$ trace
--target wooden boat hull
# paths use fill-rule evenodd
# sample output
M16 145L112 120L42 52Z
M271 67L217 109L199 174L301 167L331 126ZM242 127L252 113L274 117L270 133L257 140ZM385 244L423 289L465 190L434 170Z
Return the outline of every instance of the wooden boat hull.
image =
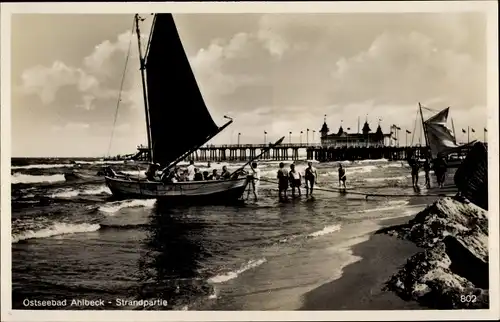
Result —
M172 183L167 183L155 182L144 180L130 180L118 178L105 177L106 183L114 196L118 198L157 199L172 201L189 201L214 203L238 200L243 194L245 190L247 182L247 178L243 178L228 180L206 181L195 181Z

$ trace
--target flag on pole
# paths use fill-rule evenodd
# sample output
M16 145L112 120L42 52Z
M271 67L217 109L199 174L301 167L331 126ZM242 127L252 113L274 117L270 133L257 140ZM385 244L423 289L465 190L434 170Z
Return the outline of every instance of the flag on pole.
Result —
M471 130L474 134L475 130L472 128L471 129Z
M463 131L461 132L466 133L466 130L464 129L461 130Z
M487 130L488 129L484 128L484 132L487 132Z
M406 133L411 134L411 131L407 130L406 129Z

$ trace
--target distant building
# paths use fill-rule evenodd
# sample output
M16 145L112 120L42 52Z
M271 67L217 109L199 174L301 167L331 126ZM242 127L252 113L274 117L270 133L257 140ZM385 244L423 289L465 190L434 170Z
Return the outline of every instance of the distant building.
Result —
M367 121L365 122L361 133L349 133L345 131L341 125L337 133L327 134L329 133L329 129L326 123L326 117L324 123L320 131L321 137L321 145L325 147L375 147L390 146L391 142L391 134L384 134L379 124L375 133L371 133L371 130Z

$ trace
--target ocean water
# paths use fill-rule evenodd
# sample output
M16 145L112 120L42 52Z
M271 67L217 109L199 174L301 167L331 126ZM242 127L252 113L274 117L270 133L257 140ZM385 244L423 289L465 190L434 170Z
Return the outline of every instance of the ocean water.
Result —
M372 197L367 200L361 195L341 194L331 191L338 186L337 163L315 163L320 181L312 199L304 197L279 201L275 176L279 162L259 162L263 177L258 201L249 200L238 206L193 206L171 209L159 205L153 200L114 201L101 176L90 177L102 168L105 162L88 159L13 159L11 172L12 188L12 280L13 309L26 309L25 300L67 300L68 306L53 309L219 310L291 310L300 308L302 295L324 283L340 278L344 267L361 259L351 255L350 247L367 239L370 233L379 228L379 220L412 215L424 208L426 203L414 197L409 169L404 163L381 160L345 162L348 188L358 192L406 195L397 197ZM114 162L115 169L135 175L144 171L144 166ZM64 173L74 169L88 174L89 178L72 181L65 181ZM80 304L69 306L71 299L103 300L104 306L91 307ZM144 306L141 302L118 302L117 300L162 300L169 305ZM211 168L221 168L223 164L234 170L242 163L213 163ZM297 161L297 169L303 173L306 161ZM203 171L207 163L196 163Z

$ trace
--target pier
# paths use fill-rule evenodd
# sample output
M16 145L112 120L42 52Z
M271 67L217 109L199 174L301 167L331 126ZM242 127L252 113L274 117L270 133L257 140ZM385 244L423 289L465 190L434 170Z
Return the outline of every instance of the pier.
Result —
M371 146L367 147L357 146L329 147L314 143L288 143L272 147L258 159L262 160L285 161L294 161L299 160L299 156L305 156L307 160L316 160L322 162L326 162L346 160L385 159L397 161L400 160L405 160L409 154L423 158L430 148L419 146L404 147L392 146ZM187 157L187 160L220 162L221 161L247 161L252 159L261 153L264 149L269 148L273 144L224 144L222 145L208 145L200 148ZM147 148L143 146L139 146L139 151L133 159L140 160L146 160L148 156L148 152ZM468 149L464 148L457 157L463 157L467 154Z
M325 147L315 144L288 143L271 148L259 158L263 160L285 161L290 160L294 161L299 160L299 155L305 156L309 160L313 159L322 162L346 160L380 159L385 158L391 160L405 160L408 154L411 153L417 156L422 156L428 151L428 147L389 147L385 146L377 147ZM262 150L269 147L269 145L259 144L227 144L225 145L211 145L203 147L190 155L188 159L196 161L247 161L252 159L262 152ZM300 150L306 153L299 153Z

